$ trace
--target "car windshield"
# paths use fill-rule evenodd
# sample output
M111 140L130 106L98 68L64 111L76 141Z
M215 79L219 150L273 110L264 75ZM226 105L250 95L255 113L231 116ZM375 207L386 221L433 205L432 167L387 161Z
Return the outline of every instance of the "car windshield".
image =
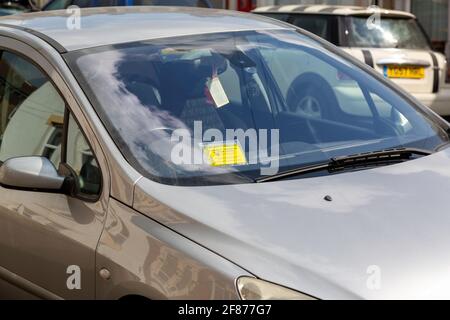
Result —
M348 43L352 47L394 48L407 49L429 49L427 38L415 19L409 18L389 18L381 16L380 20L368 24L368 17L350 17L348 28Z
M419 107L413 106L384 83L347 60L328 51L324 46L293 30L251 31L187 36L92 48L69 53L64 56L91 102L124 156L143 175L162 183L181 185L200 185L251 182L263 175L272 175L279 171L313 164L334 157L399 147L408 147L432 150L448 141L448 135Z

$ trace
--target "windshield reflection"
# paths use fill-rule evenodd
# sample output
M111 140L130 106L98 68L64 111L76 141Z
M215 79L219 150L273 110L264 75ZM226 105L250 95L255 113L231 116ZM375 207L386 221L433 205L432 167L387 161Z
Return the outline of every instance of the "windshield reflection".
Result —
M184 185L250 182L260 176L262 168L283 169L301 166L339 156L403 146L431 150L448 139L443 130L426 117L420 109L407 103L388 87L345 60L328 52L323 46L293 31L255 31L204 35L164 39L83 50L67 54L69 63L118 146L130 162L145 175L159 182Z

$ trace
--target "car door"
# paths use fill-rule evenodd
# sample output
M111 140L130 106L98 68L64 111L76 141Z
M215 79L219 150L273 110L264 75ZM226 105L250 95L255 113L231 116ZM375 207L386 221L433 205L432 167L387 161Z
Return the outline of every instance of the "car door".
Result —
M0 186L0 298L64 298L87 299L95 298L95 251L104 223L108 196L108 179L105 160L95 137L82 112L59 75L41 54L26 45L7 38L1 44L10 43L16 51L22 49L30 55L26 56L5 48L0 53L0 164L9 158L34 155L48 158L58 170L61 175L72 176L76 186L71 196L62 193L21 190Z

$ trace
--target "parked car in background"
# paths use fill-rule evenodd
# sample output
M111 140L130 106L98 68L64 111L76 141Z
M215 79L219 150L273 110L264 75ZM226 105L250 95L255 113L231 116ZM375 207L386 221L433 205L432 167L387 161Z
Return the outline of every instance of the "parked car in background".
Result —
M195 7L212 8L212 3L208 0L51 0L41 9L44 11L53 10L64 9L72 5L75 5L81 8L92 7L99 7L122 6L178 6Z
M286 5L284 6L269 6L257 8L252 12L284 21L311 32L336 45L390 79L440 115L446 116L450 115L450 90L445 90L444 87L447 70L447 63L444 55L431 49L429 39L413 14L401 11L379 9L380 21L375 20L374 9L351 6L301 5Z
M36 5L33 0L0 0L0 16L9 15L25 12L38 11L38 9Z
M279 21L255 15L213 9L153 7L82 8L83 26L79 29L67 29L65 11L30 13L0 18L0 248L0 297L87 299L147 298L152 299L389 299L450 298L450 217L448 210L450 151L449 124L363 63L317 37ZM368 268L375 265L382 269L382 286L376 290L367 286ZM317 110L310 97L315 95L324 108Z

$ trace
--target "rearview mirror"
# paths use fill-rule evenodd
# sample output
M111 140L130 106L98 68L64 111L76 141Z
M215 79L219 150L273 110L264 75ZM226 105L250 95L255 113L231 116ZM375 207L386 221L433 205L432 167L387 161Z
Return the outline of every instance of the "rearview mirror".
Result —
M64 182L65 178L59 175L53 164L46 157L30 156L11 158L3 163L0 168L0 184L6 187L39 190L61 190Z

